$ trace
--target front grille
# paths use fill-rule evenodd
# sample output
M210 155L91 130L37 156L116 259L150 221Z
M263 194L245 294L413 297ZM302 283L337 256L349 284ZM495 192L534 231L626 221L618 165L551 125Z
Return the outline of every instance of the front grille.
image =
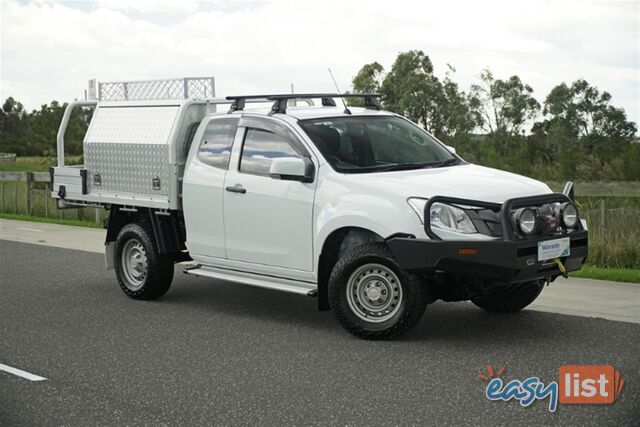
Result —
M527 237L519 235L514 228L514 233L517 240L538 237L551 237L564 235L569 230L564 230L560 223L559 219L555 217L553 206L549 204L544 204L539 206L526 206L532 209L537 213L537 230L535 234ZM501 220L500 211L489 209L464 208L458 205L459 208L463 208L470 217L479 233L498 238L503 237L503 232ZM513 209L510 214L511 216L517 210Z

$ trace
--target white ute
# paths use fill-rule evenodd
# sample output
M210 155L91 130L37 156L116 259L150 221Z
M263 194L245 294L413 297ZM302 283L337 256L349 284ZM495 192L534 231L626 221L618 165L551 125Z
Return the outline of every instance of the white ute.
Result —
M213 78L155 81L100 83L98 100L70 103L58 133L58 166L52 169L53 193L59 207L98 206L109 210L106 238L107 267L114 267L121 290L134 299L151 299L164 295L172 283L175 262L192 261L184 273L317 297L319 310L331 309L343 327L356 336L369 339L395 338L417 324L429 302L470 300L483 309L495 312L514 312L531 303L554 278L580 268L587 257L587 230L573 202L572 184L568 183L563 193L552 193L547 185L525 177L467 163L436 138L402 116L381 110L377 95L315 94L260 95L213 98ZM64 166L64 132L73 108L94 106L95 110L83 143L85 165ZM361 107L335 105L338 98L356 99Z

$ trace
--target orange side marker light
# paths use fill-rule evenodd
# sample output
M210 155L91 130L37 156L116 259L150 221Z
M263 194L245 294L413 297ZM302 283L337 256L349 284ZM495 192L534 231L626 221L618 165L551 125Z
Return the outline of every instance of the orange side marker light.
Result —
M458 249L458 254L461 255L476 255L478 254L478 250L474 248L462 248Z

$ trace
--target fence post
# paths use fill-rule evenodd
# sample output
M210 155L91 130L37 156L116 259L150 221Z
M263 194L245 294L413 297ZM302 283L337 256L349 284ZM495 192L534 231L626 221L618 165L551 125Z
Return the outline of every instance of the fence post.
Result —
M1 185L0 189L1 195L1 199L0 212L4 212L5 205L4 202L4 189L5 185L4 181L1 181Z
M48 217L48 198L49 200L48 193L48 184L46 184L45 187L45 189L43 189L44 195L44 201L45 213L45 217L49 218Z
M31 172L27 172L26 175L26 214L30 216L32 213L32 195L33 177L33 173Z
M19 182L17 181L16 180L14 187L14 213L17 214L18 214L18 186Z
M95 222L96 224L100 224L100 212L99 208L95 208Z
M601 217L599 235L600 233L600 247L601 245L600 258L601 266L605 266L605 244L604 246L605 240L605 200L601 198L600 209L600 215Z

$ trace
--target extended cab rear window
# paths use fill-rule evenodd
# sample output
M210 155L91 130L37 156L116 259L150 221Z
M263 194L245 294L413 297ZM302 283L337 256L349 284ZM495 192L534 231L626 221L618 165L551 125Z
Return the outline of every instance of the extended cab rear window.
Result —
M223 169L228 169L232 146L238 124L239 118L222 118L220 119L212 119L208 124L202 137L198 152L198 156L199 160L208 165Z

